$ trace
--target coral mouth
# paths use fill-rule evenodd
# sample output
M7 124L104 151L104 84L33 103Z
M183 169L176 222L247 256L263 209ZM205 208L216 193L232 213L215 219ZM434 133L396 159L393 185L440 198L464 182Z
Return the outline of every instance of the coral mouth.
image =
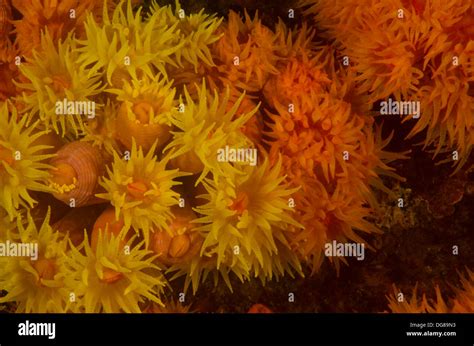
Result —
M149 124L151 118L150 115L153 111L153 109L152 105L146 102L141 102L134 105L132 110L135 115L136 119L142 124Z
M64 163L59 163L50 171L51 177L49 181L49 186L51 187L60 194L69 192L73 190L76 186L77 182L77 174L73 167L68 164Z
M120 280L123 276L123 274L107 268L106 267L103 271L103 276L101 279L101 281L105 283L110 284L114 283Z
M249 205L249 199L248 194L242 191L238 192L237 196L233 201L230 207L230 209L231 209L237 212L237 215L241 215L245 212L244 211L248 209Z
M41 258L32 263L34 268L37 272L39 277L39 282L42 286L44 280L53 280L56 273L56 266L55 261L51 259Z
M129 195L135 199L139 200L143 200L145 197L146 192L149 190L148 186L145 182L138 180L127 185L127 191Z

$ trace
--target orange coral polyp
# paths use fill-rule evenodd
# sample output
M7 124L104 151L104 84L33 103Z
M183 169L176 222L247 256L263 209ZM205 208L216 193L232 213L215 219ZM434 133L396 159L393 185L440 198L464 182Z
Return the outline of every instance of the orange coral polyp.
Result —
M245 12L245 22L236 12L230 11L228 21L221 30L223 37L214 44L214 50L218 63L218 70L223 75L222 79L227 84L235 85L239 90L256 91L261 90L270 75L279 73L276 67L279 58L277 54L279 47L277 46L276 37L272 30L262 24L257 14L253 20Z
M320 57L309 58L315 53L307 51L303 53L299 56L291 58L282 69L279 74L270 77L264 88L264 95L274 108L277 102L281 103L292 104L296 102L300 103L304 110L311 108L311 98L307 95L311 93L320 93L328 90L331 81L328 76L322 65L317 58Z
M289 169L288 173L290 177L297 175L296 171L303 168L309 176L316 176L315 168L319 166L322 174L318 177L328 182L334 178L336 174L348 171L345 167L348 163L344 161L342 154L344 151L353 152L364 140L364 136L360 133L364 123L360 117L351 113L350 105L344 101L336 99L328 94L320 94L311 98L312 109L302 110L299 103L294 104L294 112L290 113L284 106L276 104L278 115L271 115L274 124L269 124L272 129L269 135L274 141L270 150L271 159L276 159L281 152L284 156L284 166Z
M31 55L32 51L40 46L41 38L41 32L47 28L55 42L65 39L70 32L75 31L78 36L82 36L84 32L82 25L87 13L90 12L97 16L102 12L104 0L60 0L62 1L52 0L37 1L35 0L13 0L13 5L23 16L21 20L17 20L13 22L17 35L17 41L22 54L27 55ZM71 10L74 10L74 17L71 16Z

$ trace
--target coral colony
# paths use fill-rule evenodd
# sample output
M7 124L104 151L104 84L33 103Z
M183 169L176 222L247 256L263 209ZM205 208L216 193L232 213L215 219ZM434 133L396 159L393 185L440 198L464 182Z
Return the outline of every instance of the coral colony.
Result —
M313 311L346 312L361 309L347 304L325 307L311 300L331 294L326 287L347 286L348 271L355 271L382 303L363 311L384 312L474 312L474 262L464 254L472 249L472 229L474 118L474 0L299 0L242 8L243 1L222 1L222 12L208 2L117 0L0 0L0 309L12 312L146 312L150 313L207 311L230 312ZM439 251L452 258L449 284L444 273L401 280L376 260L405 253L402 238L426 239L428 232L420 223L451 216L470 201L465 217L471 217L471 230L449 238ZM449 183L425 195L410 186L409 173L423 166L414 159L426 156ZM251 301L231 308L218 302L246 290ZM35 326L24 325L24 335L36 333ZM426 244L421 241L410 256L417 256ZM415 258L412 270L428 266ZM268 301L261 293L270 288L274 294Z

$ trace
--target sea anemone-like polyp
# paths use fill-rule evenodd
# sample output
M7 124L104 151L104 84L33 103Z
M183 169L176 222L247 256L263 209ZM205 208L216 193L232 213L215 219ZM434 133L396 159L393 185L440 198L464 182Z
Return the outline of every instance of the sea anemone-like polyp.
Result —
M413 124L408 139L423 132L425 148L434 147L435 156L442 152L447 154L447 158L439 162L452 162L459 170L470 158L474 141L474 103L472 95L474 43L473 22L473 2L460 0L442 1L414 1L394 0L383 4L377 0L349 1L339 3L323 0L301 0L300 5L305 8L306 15L313 15L318 25L324 29L328 38L335 39L341 55L347 59L348 65L357 72L356 79L357 91L359 95L367 95L370 103L390 97L405 101L420 102L420 113L415 120L411 113L404 119Z
M216 57L216 62L219 70L223 75L222 79L225 84L232 84L240 90L244 90L254 92L262 89L266 81L271 74L279 74L276 65L279 59L278 55L277 36L267 27L261 23L258 15L252 20L246 12L244 22L237 12L230 11L228 21L220 30L224 35L214 44L213 51Z
M56 43L65 39L71 32L76 30L76 35L83 35L83 29L82 25L88 13L92 13L96 16L100 16L104 2L103 0L64 0L60 1L52 0L39 1L31 0L13 0L13 5L21 14L23 18L14 22L18 45L23 55L28 56L41 45L41 34L45 29L49 30L53 41Z
M121 1L110 16L104 6L103 21L99 23L90 14L85 23L85 39L80 41L80 46L78 50L80 54L79 60L83 68L87 66L90 74L100 73L110 86L121 87L124 80L135 79L145 76L154 77L156 70L165 75L165 64L177 65L170 56L183 44L175 42L177 22L167 24L166 17L162 12L153 12L146 21L142 19L141 7L135 14L132 9L132 4L130 0L125 2Z
M75 111L70 114L68 112L70 102L83 102L94 105L95 110L95 96L103 90L100 79L100 75L92 73L86 73L85 69L79 65L78 60L77 43L70 35L64 42L54 43L48 31L42 37L39 52L33 52L33 56L19 66L24 82L17 84L22 90L22 100L26 106L26 110L30 112L30 118L40 120L45 129L52 129L57 133L63 136L76 136L84 132L84 122L94 114L87 114ZM69 101L64 108L64 100Z
M289 188L284 181L285 177L281 175L281 162L277 162L274 166L270 166L269 160L265 159L259 166L243 166L243 174L234 174L228 173L224 176L217 176L213 179L205 179L203 183L208 193L203 196L207 202L197 207L196 211L203 216L196 221L202 224L199 228L204 237L201 254L216 255L217 268L227 275L227 268L242 280L255 276L264 281L294 270L301 273L301 267L294 253L283 250L289 247L285 237L286 232L290 226L301 227L292 217L293 210L289 205L288 200L297 190ZM231 185L227 180L232 180Z
M158 267L152 263L154 258L144 247L144 242L134 243L135 236L126 241L126 231L125 229L117 235L100 230L95 249L90 246L87 232L82 246L85 250L73 246L65 259L66 277L67 284L76 297L76 304L72 306L73 311L91 313L103 312L108 313L116 313L120 312L137 313L141 312L140 304L148 300L162 305L160 295L166 282Z
M29 253L23 256L0 257L0 287L8 292L6 296L0 298L0 303L11 302L17 303L16 312L29 312L56 313L66 311L69 293L65 283L65 269L63 261L67 247L67 238L56 231L49 225L50 215L49 210L39 230L36 226L32 217L28 215L26 227L19 218L17 224L20 239L7 239L19 249L26 248L30 249Z
M182 109L172 117L172 123L179 131L173 131L173 138L164 150L171 150L170 156L172 165L178 167L184 171L192 173L201 173L197 183L204 178L210 171L214 174L221 174L227 169L236 171L234 167L226 162L219 162L217 158L218 150L228 147L237 148L247 148L253 146L249 139L244 135L241 129L258 110L258 106L248 113L235 117L237 111L245 94L241 95L230 109L228 107L230 92L228 88L221 99L215 90L213 94L208 90L204 81L202 86L198 88L198 100L194 101L185 88L185 101L181 101Z
M173 53L174 59L179 67L184 67L189 63L196 73L198 68L201 64L209 66L214 66L213 58L209 47L223 35L216 32L224 19L204 13L204 9L197 13L186 14L177 0L174 13L170 6L160 7L154 0L151 6L150 17L157 15L161 20L158 25L165 23L170 26L177 24L177 31L174 37L175 46L180 47Z
M387 296L389 304L388 306L391 312L400 313L418 313L422 312L433 313L474 313L474 273L468 269L466 275L460 274L461 282L461 287L454 288L454 297L447 298L442 295L438 286L435 287L436 296L436 300L427 299L425 294L423 294L420 300L417 295L417 287L414 288L411 298L404 298L399 289L393 284L393 293Z
M0 208L4 208L11 219L15 218L18 214L17 210L21 207L33 207L35 201L28 191L38 191L49 192L51 191L45 183L49 176L48 169L52 167L44 162L52 156L40 153L48 146L34 144L35 141L45 133L41 131L33 134L34 126L26 127L27 116L19 118L17 110L9 101L0 106Z
M180 173L177 169L171 170L166 169L168 157L158 161L155 155L156 142L145 156L142 147L138 147L133 141L129 158L120 156L115 152L111 169L107 166L107 174L100 183L107 192L98 194L98 197L109 201L115 209L116 219L123 218L126 229L132 228L143 236L148 246L150 238L150 233L154 228L165 229L172 218L171 207L178 204L179 194L171 189L176 185L181 184L175 179L186 174Z
M175 98L175 90L167 80L159 75L150 79L145 76L139 80L134 78L129 82L125 80L121 89L110 89L107 91L117 95L117 100L120 104L116 118L115 130L116 132L115 136L118 141L128 149L131 149L133 139L145 150L149 150L157 140L157 147L160 148L171 138L171 118L178 112L177 105Z

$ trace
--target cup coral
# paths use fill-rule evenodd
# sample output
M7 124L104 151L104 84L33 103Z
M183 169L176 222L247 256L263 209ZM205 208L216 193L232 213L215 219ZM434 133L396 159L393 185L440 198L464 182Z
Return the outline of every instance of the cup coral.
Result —
M139 80L133 78L131 82L125 81L121 89L110 89L107 91L117 95L117 99L120 103L115 123L116 135L117 140L129 150L132 146L132 139L145 150L149 150L156 140L159 149L171 138L171 119L178 111L175 99L175 89L163 77L162 79L159 75L153 78L144 77Z
M81 114L75 111L68 115L67 110L58 109L58 103L63 104L63 100L85 102L95 102L93 98L103 90L100 81L100 75L93 73L86 73L85 69L78 64L77 42L70 36L64 42L60 42L56 45L47 31L42 37L40 51L34 53L32 57L19 67L23 77L26 81L17 85L23 89L23 100L31 116L36 119L40 119L43 125L47 130L51 128L57 133L63 135L76 136L83 133L85 119L93 114Z
M281 68L279 74L270 77L264 88L264 94L271 106L275 108L277 104L289 105L297 102L305 109L312 106L311 98L305 94L310 91L316 94L328 89L328 86L331 81L328 77L326 72L321 64L319 54L312 57L307 53L298 57L294 57L285 62L285 66Z
M301 227L292 217L292 210L288 203L288 198L297 190L289 188L284 182L285 177L280 175L281 169L281 161L271 168L267 158L259 167L244 166L242 174L228 174L203 181L208 194L203 196L208 202L197 207L196 211L203 216L196 221L203 224L199 228L205 238L200 252L209 255L216 255L217 269L229 269L242 280L254 276L264 281L293 270L301 273L301 268L299 262L291 251L285 251L281 249L289 246L284 235L289 226ZM232 183L227 182L232 179Z
M74 311L90 313L104 312L109 313L125 312L130 313L141 313L140 304L146 299L161 305L160 295L166 282L157 266L153 264L153 258L148 251L144 249L144 242L134 245L133 240L137 237L132 237L128 242L124 242L126 231L124 230L117 236L108 232L100 232L95 250L91 247L86 233L83 244L84 250L82 251L73 246L65 259L66 275L66 281L68 286L78 299L74 307Z
M293 250L310 263L314 274L321 266L324 243L334 240L340 242L355 241L367 244L354 230L366 233L381 233L368 220L379 205L372 188L391 193L380 180L383 175L402 180L387 164L395 160L405 158L404 153L390 153L384 150L391 138L382 139L381 127L374 126L372 118L367 116L363 108L354 103L352 98L353 80L336 72L335 62L329 58L326 47L308 47L296 32L285 36L296 37L295 44L299 49L279 63L281 73L270 78L264 88L264 94L270 107L267 111L269 118L267 135L270 146L270 158L274 161L282 155L284 170L292 186L302 188L294 195L297 208L295 219L303 225L305 229L297 229L290 235ZM339 260L335 259L336 270L339 271ZM285 33L284 27L280 32Z
M53 155L45 155L40 152L48 146L34 144L35 140L44 135L44 131L33 134L34 126L26 127L26 117L19 118L16 108L8 102L0 106L0 208L4 208L12 220L18 215L17 210L21 207L32 208L35 202L29 191L37 191L50 192L51 190L45 185L45 181L49 176L48 169L52 167L43 162Z
M202 236L197 230L197 224L193 223L197 218L197 216L190 207L183 207L173 206L171 209L174 219L169 223L167 230L157 230L153 232L151 236L150 249L158 256L157 259L159 262L169 266L175 264L188 262L194 257L198 256L202 243Z
M52 167L50 171L51 176L48 180L48 185L53 191L54 197L71 206L71 199L76 207L104 202L93 195L98 191L99 184L99 180L105 171L105 163L99 150L88 143L80 141L75 141L68 143L58 150L55 156L48 162Z
M0 257L0 287L8 292L6 296L0 298L0 303L11 302L17 302L16 312L40 312L44 313L53 312L65 312L67 304L68 291L65 285L65 270L63 260L67 245L67 237L63 237L59 232L53 230L49 224L50 216L49 211L41 227L37 228L32 217L28 215L27 226L23 225L22 221L18 218L17 225L20 238L16 244L28 247L37 246L36 258L32 257ZM31 251L32 256L34 251Z
M85 19L87 14L92 12L96 15L100 15L104 2L103 0L98 1L90 0L67 0L63 1L51 0L40 1L30 0L13 0L13 6L22 14L22 19L14 21L17 40L20 50L24 56L31 56L33 50L38 48L41 44L41 34L45 29L49 30L53 42L57 43L61 40L66 39L69 34L76 29L79 36L83 30L81 26Z
M224 83L233 85L240 90L252 91L253 92L262 89L266 81L271 74L279 74L276 65L279 59L277 53L280 48L276 45L277 37L267 26L263 25L257 15L252 20L246 12L245 17L245 22L236 12L230 11L228 21L220 30L223 34L222 38L216 42L213 48L218 66L219 71L221 72Z
M97 194L98 197L109 201L115 208L116 219L123 217L126 230L131 227L137 231L141 231L146 243L149 244L150 234L153 228L166 229L168 223L172 218L170 208L178 203L179 194L171 189L180 183L174 179L186 174L173 170L165 169L169 158L162 158L159 162L154 154L156 143L151 147L148 153L144 155L142 148L137 148L136 142L133 142L129 160L115 153L111 169L107 166L107 177L104 177L100 183L106 191L105 193Z
M222 174L226 169L237 170L226 162L218 162L217 157L218 150L227 146L235 148L244 148L252 146L248 138L241 132L241 128L253 115L257 111L257 107L250 112L235 119L235 114L245 94L240 96L231 109L228 110L229 89L221 100L215 90L213 95L208 91L204 82L198 90L198 100L195 102L185 88L185 103L180 102L184 107L183 111L178 113L172 117L172 122L179 130L173 132L173 139L164 150L172 150L170 158L175 160L175 165L185 171L192 173L201 173L197 183L211 171L215 174Z
M167 26L165 17L160 16L161 12L154 12L145 22L142 17L140 8L135 14L132 10L132 4L130 0L121 2L114 10L111 17L104 6L103 21L99 23L90 15L85 22L86 39L80 41L79 51L80 55L79 61L82 67L88 67L89 76L99 72L105 77L108 84L115 87L121 87L124 80L132 78L136 79L143 76L154 77L156 69L166 75L165 64L176 65L170 56L181 46L175 44L177 22Z
M474 0L311 0L283 1L294 8L249 0L206 1L210 7L201 7L202 1L151 0L0 0L0 245L39 242L39 259L0 256L0 311L5 303L18 312L136 313L185 311L190 306L179 306L166 288L178 289L179 303L190 287L197 300L217 285L197 308L225 311L230 293L241 285L251 302L232 309L242 312L259 300L253 289L280 294L296 284L290 279L277 289L265 287L273 279L313 276L296 287L302 295L340 276L351 278L362 273L360 282L383 291L387 286L380 260L399 244L397 227L404 229L423 223L419 232L408 232L418 243L444 215L453 215L452 239L468 239L464 218L472 188L472 150L474 142ZM389 309L402 312L473 312L473 274L469 271L449 298L437 285L434 297L425 295L400 302L396 287L389 299ZM394 161L406 159L415 140L423 140L424 150L456 161L458 175L444 182L429 197L425 192L449 171L426 172L427 155L418 149L408 163ZM398 116L383 119L382 101L417 103L419 111L388 112ZM322 311L341 295L335 294L311 304L302 303L305 311ZM353 300L350 305L354 311L380 300ZM327 245L344 246L343 253L329 254ZM465 258L465 252L442 265ZM364 250L383 250L366 257ZM338 290L358 291L340 284ZM296 311L303 306L295 304L287 310ZM351 264L351 273L340 267ZM336 303L335 311L348 306Z
M441 293L439 286L435 286L436 300L427 299L425 294L423 294L421 300L418 302L417 291L417 287L413 288L413 293L410 299L403 299L403 301L398 300L400 292L394 284L393 287L394 293L388 296L387 297L389 304L388 306L391 311L397 313L418 313L422 312L431 313L470 313L474 312L474 273L468 269L465 276L460 273L461 283L461 287L458 288L454 288L455 297L446 299Z
M172 11L171 6L161 7L153 0L150 12L150 17L157 15L161 18L169 25L177 24L177 33L174 38L175 45L180 48L173 53L174 58L179 66L183 67L188 63L193 67L195 72L202 63L210 66L214 66L212 55L209 47L220 38L223 34L217 34L217 30L221 24L222 18L218 18L214 15L205 14L203 9L198 13L192 13L187 15L180 5L179 1L176 1L175 12Z
M472 97L473 65L473 2L460 0L444 1L412 1L396 0L383 4L376 0L348 1L335 4L331 1L319 0L300 0L299 5L305 8L306 15L313 15L319 26L325 30L328 38L335 39L341 54L356 72L357 93L361 95L368 94L370 103L393 96L398 100L419 102L421 111L417 120L413 119L413 114L408 114L405 119L413 124L408 139L420 133L424 133L426 148L431 146L435 148L434 155L448 152L448 158L440 162L453 162L457 171L467 162L472 151L474 127L473 121L474 103Z

